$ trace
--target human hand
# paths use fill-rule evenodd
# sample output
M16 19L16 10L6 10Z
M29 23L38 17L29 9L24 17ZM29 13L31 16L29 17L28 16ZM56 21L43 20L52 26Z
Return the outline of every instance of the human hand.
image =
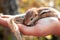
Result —
M49 18L44 18L39 20L36 25L32 26L31 27L20 24L17 24L21 32L26 35L27 35L40 36L45 36L50 34L57 35L55 34L60 35L59 29L60 31L60 20L59 22L58 18L52 17L47 17ZM57 29L57 30L56 31L56 29ZM58 32L57 33L57 31L58 31Z
M59 33L60 27L60 20L57 19L59 18L51 17L47 17L49 18L44 18L39 20L36 25L29 27L30 26L26 26L22 24L17 24L21 32L26 35L41 36L45 36L51 34L56 35L60 35L60 31ZM0 17L0 24L4 26L5 27L9 27L7 22L8 21L3 19L5 18L3 17L4 16ZM7 19L11 16L6 16L7 18L6 19Z
M8 27L7 19L13 16L9 15L0 15L0 25L5 26L3 27Z

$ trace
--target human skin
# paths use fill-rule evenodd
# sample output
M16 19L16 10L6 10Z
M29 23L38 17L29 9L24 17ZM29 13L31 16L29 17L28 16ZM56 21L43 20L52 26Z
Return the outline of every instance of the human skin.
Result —
M18 26L20 31L25 35L29 35L38 36L45 36L50 34L57 35L59 36L60 34L60 30L59 32L60 28L60 20L58 18L54 17L49 17L41 19L37 22L37 24L36 25L29 27L22 24L17 24L17 26ZM0 24L4 26L4 27L8 27L9 28L7 21L8 23L7 19L10 17L8 16L7 15L5 19L2 15L0 18Z
M48 18L40 19L36 25L31 27L28 27L24 25L20 24L18 24L19 28L23 34L28 35L41 36L45 36L51 34L56 35L60 35L60 31L59 33L60 28L60 24L58 19L53 17Z

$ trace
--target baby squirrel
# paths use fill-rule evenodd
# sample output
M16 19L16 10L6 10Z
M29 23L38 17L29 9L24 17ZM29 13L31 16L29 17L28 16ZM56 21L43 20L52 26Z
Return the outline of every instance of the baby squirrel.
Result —
M15 23L21 23L25 25L30 26L35 25L38 20L43 18L50 17L58 17L58 15L60 15L58 11L53 8L47 7L42 7L38 8L34 8L28 9L25 13L25 15L20 16L16 16L15 19Z
M33 8L26 11L26 14L24 19L24 23L22 23L28 26L31 26L36 24L36 20L37 21L42 18L51 17L58 17L58 15L60 15L58 11L53 8L47 7L42 7L38 8Z

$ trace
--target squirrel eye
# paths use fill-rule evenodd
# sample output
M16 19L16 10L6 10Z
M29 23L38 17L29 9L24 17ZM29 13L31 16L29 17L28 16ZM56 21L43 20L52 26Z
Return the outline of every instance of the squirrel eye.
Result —
M32 20L33 20L33 18L29 19Z

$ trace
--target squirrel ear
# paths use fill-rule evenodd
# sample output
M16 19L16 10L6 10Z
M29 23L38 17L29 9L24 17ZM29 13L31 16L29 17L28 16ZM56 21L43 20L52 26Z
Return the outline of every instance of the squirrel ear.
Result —
M29 11L27 11L25 17L31 18L30 17L33 15L33 11L31 10Z

